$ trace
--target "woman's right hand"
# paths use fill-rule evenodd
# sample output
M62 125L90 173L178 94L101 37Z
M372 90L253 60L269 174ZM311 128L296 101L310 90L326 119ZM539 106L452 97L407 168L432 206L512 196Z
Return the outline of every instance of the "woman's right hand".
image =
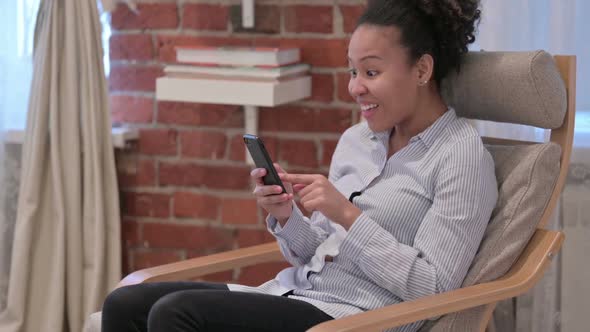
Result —
M257 168L252 170L250 174L256 186L253 192L257 199L257 203L270 214L274 217L283 225L290 216L293 209L293 191L291 183L283 182L287 193L281 194L282 188L277 185L264 185L262 178L266 175L267 170L263 168ZM286 173L276 162L274 165L278 173Z

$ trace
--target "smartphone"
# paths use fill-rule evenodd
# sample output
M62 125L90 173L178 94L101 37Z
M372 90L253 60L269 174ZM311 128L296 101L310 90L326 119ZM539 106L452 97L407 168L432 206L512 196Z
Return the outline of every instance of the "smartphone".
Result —
M255 135L245 134L243 138L245 144L257 168L263 168L267 170L267 174L263 178L263 183L266 185L278 185L283 189L282 193L286 193L285 187L280 179L271 159L261 139Z

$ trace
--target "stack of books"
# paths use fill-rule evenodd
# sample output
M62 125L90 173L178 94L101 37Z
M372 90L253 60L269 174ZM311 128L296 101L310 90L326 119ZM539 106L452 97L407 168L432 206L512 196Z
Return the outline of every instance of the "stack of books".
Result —
M158 94L166 93L165 99L178 100L182 97L186 101L222 103L230 104L272 106L282 103L307 97L311 94L311 79L309 75L310 66L301 62L300 48L255 48L233 47L210 47L192 46L192 47L176 47L177 64L164 66L165 80L158 79Z

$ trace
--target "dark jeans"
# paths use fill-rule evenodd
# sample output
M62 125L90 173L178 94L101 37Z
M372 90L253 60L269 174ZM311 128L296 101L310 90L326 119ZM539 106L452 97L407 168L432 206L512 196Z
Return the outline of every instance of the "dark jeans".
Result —
M115 289L105 300L102 315L102 332L137 332L141 331L158 332L166 332L237 331L249 332L258 331L303 331L315 325L333 318L309 303L281 296L268 295L229 291L225 284L198 282L167 282L163 283L148 283Z

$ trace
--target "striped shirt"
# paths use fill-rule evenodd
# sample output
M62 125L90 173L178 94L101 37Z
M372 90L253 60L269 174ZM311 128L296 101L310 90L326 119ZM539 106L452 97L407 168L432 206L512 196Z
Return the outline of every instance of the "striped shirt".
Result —
M389 132L372 132L365 121L352 127L341 136L333 156L328 178L346 198L354 192L362 192L352 201L363 212L342 237L341 229L317 211L308 219L296 208L282 229L273 217L267 218L269 231L276 237L283 255L293 266L288 274L295 277L303 275L304 281L281 282L281 272L278 277L258 287L230 285L231 290L257 292L279 295L293 289L292 298L309 302L333 317L337 318L454 289L460 287L478 248L497 198L497 188L493 161L477 133L465 119L459 118L451 108L427 129L410 139L409 144L388 158ZM332 262L324 262L327 248L321 246L339 234L338 247ZM422 321L394 329L405 332L418 330ZM320 268L310 269L310 265L317 265L319 255L321 259Z

